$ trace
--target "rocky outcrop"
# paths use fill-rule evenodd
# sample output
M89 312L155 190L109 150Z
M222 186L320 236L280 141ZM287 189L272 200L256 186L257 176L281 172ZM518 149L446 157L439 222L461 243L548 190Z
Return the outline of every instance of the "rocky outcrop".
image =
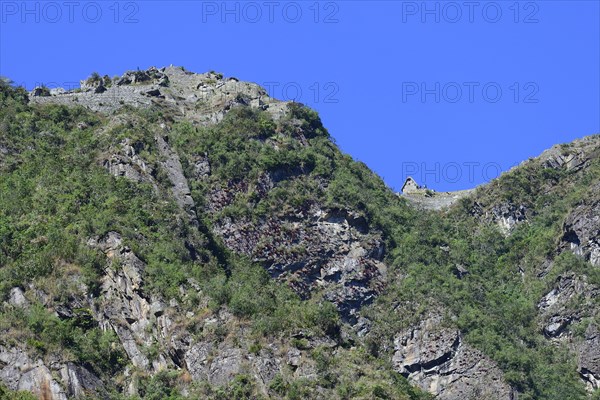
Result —
M542 331L548 340L557 341L568 345L574 353L578 355L578 369L580 376L590 391L600 389L600 337L597 323L600 319L595 300L600 294L600 288L590 283L584 272L578 274L571 272L565 273L558 277L553 287L541 300L538 305L541 315ZM596 182L581 200L569 213L563 222L562 233L557 252L570 251L589 263L590 270L600 266L600 197L600 185ZM570 172L585 169L598 154L598 135L576 141L568 145L556 146L542 154L541 159L547 168L563 168Z
M35 360L31 358L26 350L17 347L7 348L0 345L0 378L7 386L10 390L20 390L29 391L40 397L55 400L67 400L67 394L58 382L54 379L50 370L41 359Z
M211 384L220 386L225 384L231 380L235 375L248 371L250 367L247 356L240 348L233 348L227 343L216 344L212 342L200 342L190 347L186 353L185 360L187 366L193 379L197 381L205 381Z
M31 296L37 296L61 318L73 318L75 313L82 308L91 310L90 323L115 332L127 356L129 366L119 378L121 387L127 395L138 396L138 374L152 375L166 369L186 371L194 382L205 382L215 386L227 385L239 373L254 377L260 391L266 395L271 381L289 367L296 379L304 378L317 379L314 363L307 354L318 346L338 346L331 339L297 334L303 340L303 350L294 348L283 342L276 340L263 347L251 348L255 340L247 328L224 307L213 313L207 311L208 299L202 296L199 286L191 280L180 288L183 299L192 291L201 297L195 311L184 311L175 300L165 300L146 293L144 279L145 263L125 244L119 232L110 232L104 236L90 238L88 245L101 251L106 255L107 261L98 297L88 296L86 287L78 294L74 293L65 304L54 304L43 291L30 287L29 292L14 287L10 292L10 305L14 307L29 307ZM32 357L32 351L25 348L0 346L0 380L12 390L28 390L46 399L59 400L90 396L97 398L107 398L109 392L102 380L83 366L58 358L44 359Z
M547 339L567 344L578 357L578 366L579 374L590 390L598 389L600 381L600 334L596 322L600 316L596 309L595 300L600 294L600 289L589 283L587 277L575 275L574 273L567 273L557 278L555 285L541 300L538 304L541 316L542 330ZM582 333L575 334L576 325L585 329Z
M154 180L152 177L153 171L138 154L141 149L139 147L136 151L136 144L131 142L131 139L125 138L120 144L118 150L115 150L111 156L103 161L103 165L113 176L122 176L135 182L147 182L155 184Z
M94 312L101 326L116 332L132 365L142 371L155 373L165 368L187 370L194 382L202 381L218 386L227 384L238 374L248 374L255 377L263 393L267 393L269 383L288 363L280 345L273 343L257 352L249 350L251 342L247 332L230 312L223 308L214 314L198 315L194 312L183 312L176 301L165 301L145 294L143 272L146 266L128 247L124 246L121 236L115 232L111 232L104 237L91 239L89 245L104 251L110 263L103 280L100 298ZM310 370L311 363L302 358L294 368L300 367L297 377L306 377L305 371ZM127 392L131 395L137 395L136 379L130 378ZM315 338L310 348L330 343L324 338ZM182 287L180 291L200 291L198 286L191 280L187 289ZM201 335L194 335L182 327L192 323ZM155 347L158 351L150 358L147 349ZM207 307L208 299L202 299L199 308Z
M541 163L542 167L556 169L564 169L571 172L575 172L584 168L595 158L599 155L600 147L600 135L595 135L579 139L567 144L562 144L556 145L545 151L537 158Z
M598 326L593 324L589 324L585 332L582 340L576 342L575 347L578 357L579 373L586 385L589 391L600 390L600 330Z
M240 199L250 206L257 198L265 199L270 192L296 179L315 179L309 183L325 192L328 182L299 166L263 171L232 182L211 175L221 164L206 154L185 155L169 142L169 128L173 122L188 121L194 126L218 123L235 107L259 108L281 123L273 129L273 136L248 139L282 152L288 138L299 147L309 147L314 137L303 131L305 123L287 103L271 99L263 88L214 73L195 74L176 67L131 71L114 80L96 76L83 82L78 90L36 88L29 99L32 104L80 105L94 111L103 128L96 132L107 146L98 152L96 161L111 174L138 183L150 183L165 200L174 202L174 223L190 224L196 230L182 229L180 237L191 256L185 268L198 268L195 249L204 246L225 270L229 256L221 244L263 266L273 278L286 283L304 299L320 296L336 305L346 325L330 336L336 339L310 336L315 332L286 332L287 337L257 338L252 324L211 303L193 279L182 279L172 298L159 297L148 283L154 271L117 231L90 238L87 245L104 253L107 263L99 269L99 290L88 290L80 277L43 277L51 281L63 278L77 290L62 290L69 295L59 300L33 283L10 289L5 306L21 312L38 299L41 305L63 320L78 318L82 309L88 314L85 323L115 333L127 357L115 376L96 375L90 365L73 362L74 356L43 355L25 346L0 342L0 378L12 389L30 390L42 398L103 397L112 389L134 396L140 395L139 380L166 370L181 372L181 386L190 380L220 387L229 384L239 373L254 377L260 392L269 397L269 386L276 377L285 385L296 379L312 380L321 399L330 394L324 374L342 372L334 367L326 370L310 357L321 357L321 365L327 362L322 350L341 361L347 343L360 352L373 323L360 312L384 290L387 272L383 234L369 224L366 216L354 210L326 206L319 196L267 212L257 211L249 218L229 207ZM418 323L395 334L392 360L395 371L442 400L474 399L509 400L516 398L497 365L463 339L459 330L433 311ZM595 309L598 289L584 278L565 272L539 303L540 331L552 346L565 344L578 356L578 372L590 389L597 389L600 381L600 340ZM559 251L570 250L596 266L600 263L598 200L591 196L573 209L564 223ZM492 188L474 201L473 215L498 226L506 235L535 215L535 206L528 196L499 196ZM550 191L562 176L573 177L576 171L584 171L598 155L598 136L551 149L532 161L534 167L549 168L552 182L539 184ZM403 196L409 203L428 210L442 210L473 194L469 191L439 193L419 187L412 181ZM477 265L459 264L449 246L443 245L452 272L466 288L481 272ZM145 109L159 108L161 121L145 120ZM14 150L0 138L0 155L8 155ZM85 130L92 122L78 121L73 129ZM404 266L400 259L394 276L401 280ZM131 136L111 129L133 127ZM371 363L356 374L372 373ZM207 198L192 198L191 189ZM544 273L552 271L550 259ZM211 233L223 240L213 242ZM526 187L527 179L516 183ZM599 193L600 186L589 191Z
M101 287L101 294L98 304L93 308L96 318L104 329L111 329L116 332L133 366L146 370L159 370L168 366L173 366L174 362L161 353L151 360L145 351L157 343L170 339L169 335L161 335L168 329L172 322L168 315L164 312L165 306L161 299L155 299L145 294L144 289L143 272L146 266L128 247L123 245L121 236L115 232L110 232L105 238L92 238L88 244L99 249L105 253L111 265L106 268Z
M194 164L194 174L193 178L199 180L203 180L207 178L211 173L211 168L209 160L207 154L202 155L198 157Z
M254 260L262 262L273 276L288 281L297 292L306 298L312 293L325 288L325 297L336 304L347 321L357 322L357 309L371 302L382 287L386 268L382 262L383 246L378 234L369 233L364 218L345 210L324 210L317 206L310 210L293 210L287 218L274 218L256 223L248 221L221 221L214 231L221 235L229 248L251 256ZM130 71L108 84L102 79L83 81L80 90L57 93L47 97L36 97L31 101L39 103L78 104L103 113L111 113L125 106L144 108L159 105L170 118L183 119L198 124L211 124L219 122L232 107L243 105L264 110L276 120L287 114L287 103L270 98L264 89L257 85L223 77L216 73L194 74L177 67L151 68L146 71ZM126 138L101 162L111 174L135 181L156 183L153 177L154 168L163 168L172 185L172 192L180 208L185 211L193 225L198 226L195 204L178 155L169 147L166 125L156 129L155 142L161 160L158 165L151 165L140 157L136 142ZM231 194L244 189L243 185L248 183L241 182L242 187L216 188L209 203L217 211L232 199ZM265 193L290 176L275 171L262 177L259 190ZM211 173L208 157L198 159L194 169L195 178L203 179ZM347 213L343 216L326 215L332 213ZM96 91L101 85L104 90Z
M594 193L597 195L588 198L572 210L564 222L563 227L562 248L567 249L580 256L595 266L600 266L600 198L597 194L600 193L600 185L597 185L590 189L590 193Z
M514 398L513 391L504 380L502 372L494 363L480 352L464 342L458 329L451 326L446 325L441 316L436 314L430 314L417 325L396 334L394 342L394 352L392 360L395 370L409 379L412 383L433 394L440 400L478 399L497 400L510 400Z
M68 105L81 105L95 111L109 114L126 106L137 108L147 108L157 105L163 108L173 118L179 118L201 124L211 124L219 122L229 110L237 105L244 105L265 110L276 119L285 114L286 103L270 98L265 90L256 84L239 81L233 78L225 79L219 74L214 73L198 74L187 72L183 68L172 66L158 69L154 67L144 71L129 71L108 86L103 79L82 81L81 88L76 90L47 92L32 95L31 99L32 103L52 103Z
M9 295L8 303L16 307L23 307L25 308L29 306L29 302L26 298L22 289L18 287L15 287L10 290Z
M528 221L529 216L529 212L528 208L521 204L516 204L505 201L487 205L483 204L478 201L474 201L470 211L471 215L487 223L493 224L497 226L503 235L508 236L519 225Z
M539 156L526 161L506 172L500 177L486 185L481 186L472 192L473 204L471 208L471 215L483 221L496 224L504 235L508 235L518 226L529 221L536 213L535 205L528 202L522 203L516 200L499 200L514 189L513 183L518 186L523 186L523 181L511 179L518 175L519 169L527 171L550 169L557 170L556 176L571 176L578 171L585 171L600 154L600 135L593 135L565 144L557 145L545 151ZM582 218L581 226L589 223L598 212L591 203L587 205L588 212L585 216L574 213L573 218L565 224L565 241L577 245L578 236L570 231L568 224L574 225L576 218ZM550 178L539 181L539 186L534 190L540 193L551 193L557 186L558 182L565 182L568 178L561 179ZM597 258L597 246L589 232L585 232L591 239L591 243L586 243L587 248L579 250L588 257ZM433 201L420 199L416 202L426 203ZM410 201L416 203L410 196L404 196ZM520 188L525 191L530 190L524 187ZM505 187L501 184L509 182ZM419 196L426 199L428 196ZM554 176L551 172L548 176Z
M382 261L384 250L382 240L376 232L370 232L364 217L345 210L324 210L314 204L311 208L294 210L287 215L279 218L270 218L256 222L245 219L233 220L226 217L215 226L215 232L222 237L226 245L233 250L249 256L254 260L263 264L272 277L288 282L293 289L304 298L308 298L314 291L323 290L325 298L335 303L345 320L355 324L358 320L358 310L373 300L376 294L382 290L387 267Z
M194 199L192 198L190 189L181 164L178 154L171 150L165 135L158 133L155 138L159 153L163 160L160 164L165 171L172 185L171 189L174 197L180 208L187 213L193 226L199 226ZM161 129L167 129L162 124Z
M14 390L30 391L41 399L56 400L66 400L72 398L82 398L88 396L94 396L107 399L107 393L102 381L92 373L83 367L70 363L54 362L46 364L42 359L32 358L26 348L16 347L6 347L0 345L0 379L9 389Z
M580 319L581 315L571 313L574 311L568 306L571 300L585 292L588 286L585 281L577 277L573 274L566 274L566 275L558 277L555 286L542 298L538 304L538 309L543 313L548 316L547 324L543 329L547 336L552 337L559 337L563 332L565 327L572 321L576 319Z
M522 205L517 205L510 203L504 203L493 206L491 212L491 220L498 225L501 231L507 236L515 227L524 222L527 221L527 208Z

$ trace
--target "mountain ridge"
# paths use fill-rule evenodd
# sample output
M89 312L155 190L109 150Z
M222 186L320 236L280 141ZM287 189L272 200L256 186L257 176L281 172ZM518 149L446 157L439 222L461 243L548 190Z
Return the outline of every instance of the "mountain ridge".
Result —
M194 74L177 67L128 72L115 79L93 75L74 91L35 89L31 92L1 85L0 140L0 256L3 308L0 320L0 378L9 390L25 390L44 398L247 398L542 399L579 399L598 395L600 364L597 351L598 225L598 135L550 149L440 210L419 209L392 192L370 169L338 151L315 112L297 103L272 100L262 88L214 73Z

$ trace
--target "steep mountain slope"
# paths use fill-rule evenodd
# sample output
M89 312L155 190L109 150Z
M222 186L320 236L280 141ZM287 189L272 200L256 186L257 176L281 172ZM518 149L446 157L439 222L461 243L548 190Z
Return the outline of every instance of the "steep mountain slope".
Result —
M448 370L461 352L452 346L465 343L481 351L505 372L504 379L520 398L585 398L584 383L589 394L598 394L597 314L598 266L595 256L599 234L597 204L599 197L600 164L598 158L600 136L591 136L567 145L557 146L480 188L454 206L441 212L424 214L425 221L402 240L394 250L392 268L397 274L389 277L390 286L378 305L375 327L382 331L376 335L385 343L386 335L395 339L393 351L397 369L423 388L441 393L453 387L447 382ZM410 341L395 333L405 326L413 327L415 318L421 321L417 340ZM440 314L441 308L449 328L442 329L429 322ZM443 384L431 389L432 376ZM436 355L443 353L451 355L439 362ZM397 310L395 322L390 317L389 309ZM453 372L451 376L464 380L466 375ZM421 332L423 324L433 327Z
M114 79L94 75L72 92L39 88L29 94L2 82L0 89L0 292L3 302L0 319L0 393L6 397L27 396L13 391L25 390L40 398L176 398L455 399L581 399L598 394L600 374L597 308L599 244L599 136L591 137L549 151L471 193L447 209L422 211L394 194L371 171L337 150L315 112L297 104L270 99L262 88L214 73L195 74L176 67L129 72Z

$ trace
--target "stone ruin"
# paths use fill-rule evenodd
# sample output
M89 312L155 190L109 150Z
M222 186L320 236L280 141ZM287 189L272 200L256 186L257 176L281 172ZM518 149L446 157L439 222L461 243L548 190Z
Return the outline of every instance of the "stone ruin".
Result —
M408 177L402 187L401 190L403 194L409 194L424 193L426 189L422 186L418 185L416 181L411 177Z

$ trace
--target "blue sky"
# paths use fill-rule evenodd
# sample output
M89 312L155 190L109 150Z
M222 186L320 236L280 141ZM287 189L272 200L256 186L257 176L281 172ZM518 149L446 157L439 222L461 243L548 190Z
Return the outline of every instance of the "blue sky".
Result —
M27 2L1 0L0 5L0 74L30 88L41 83L51 86L71 86L94 71L112 76L130 69L179 65L196 72L214 71L264 85L274 97L300 101L318 110L324 123L342 150L371 167L393 188L399 189L408 173L431 188L442 191L469 188L485 182L519 162L536 155L548 147L600 131L600 1L381 1L251 1L239 2L205 1L58 1Z

